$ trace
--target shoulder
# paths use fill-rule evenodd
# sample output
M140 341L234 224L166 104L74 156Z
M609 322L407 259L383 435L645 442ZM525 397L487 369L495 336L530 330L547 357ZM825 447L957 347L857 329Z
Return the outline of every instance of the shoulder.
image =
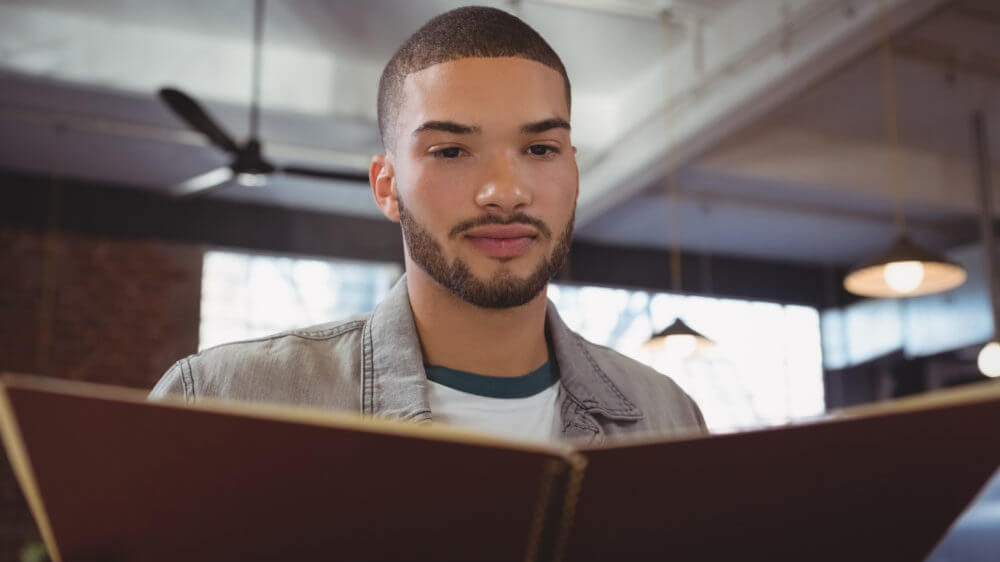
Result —
M289 330L262 337L224 343L205 349L190 357L215 358L244 352L255 353L269 353L286 347L292 349L309 347L315 342L321 342L347 338L363 329L370 314L362 314L353 316L334 322L325 323L307 327Z
M705 424L700 410L694 400L669 376L643 363L610 348L590 342L577 334L578 339L594 362L596 367L610 378L614 385L620 389L627 399L635 404L643 413L646 429L654 430L693 427L705 428Z
M338 321L285 331L263 337L226 343L202 350L175 363L162 377L150 394L151 399L168 394L183 395L189 402L202 397L289 402L301 403L313 399L307 393L312 392L322 396L324 386L344 386L338 382L348 383L360 369L360 354L361 336L369 316L363 313Z
M204 369L219 365L227 367L250 367L260 364L327 353L330 347L358 339L368 318L368 314L354 316L338 321L302 328L289 330L263 337L226 343L205 349L186 359Z

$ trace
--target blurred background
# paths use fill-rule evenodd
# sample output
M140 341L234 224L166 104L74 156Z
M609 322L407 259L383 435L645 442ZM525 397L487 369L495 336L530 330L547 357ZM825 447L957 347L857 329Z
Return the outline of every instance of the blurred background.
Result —
M1000 372L1000 351L982 350L995 336L995 192L990 184L1000 162L1000 3L986 0L521 0L483 3L516 13L541 33L564 59L573 87L573 139L579 150L581 189L571 261L548 292L571 329L670 374L699 403L712 430L727 431L805 420L833 409L985 380ZM259 75L254 75L254 3L250 0L156 2L152 0L0 0L0 369L149 389L172 362L207 346L370 311L402 273L402 243L397 226L383 219L371 199L366 177L370 156L381 151L375 119L376 80L399 43L431 17L466 2L438 0L270 0L260 15ZM1000 534L1000 487L993 486L939 548L933 560L994 560ZM167 85L197 100L238 143L257 136L275 172L233 164L246 152L220 150L171 110L157 92ZM0 558L12 559L37 533L6 462L0 477ZM879 257L901 235L920 248ZM870 291L845 289L845 279L864 272ZM218 184L180 198L176 192Z

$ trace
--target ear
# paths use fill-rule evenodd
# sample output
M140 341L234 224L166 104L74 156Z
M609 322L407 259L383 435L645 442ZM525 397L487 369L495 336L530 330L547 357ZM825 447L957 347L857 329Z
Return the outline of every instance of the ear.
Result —
M369 178L373 196L377 206L388 219L394 222L399 222L399 217L394 169L391 160L385 153L373 156L369 171Z
M577 172L578 176L576 188L576 189L574 197L574 201L578 201L580 189L579 191L579 168ZM577 155L578 151L577 147L575 146L571 146L574 156L574 157Z

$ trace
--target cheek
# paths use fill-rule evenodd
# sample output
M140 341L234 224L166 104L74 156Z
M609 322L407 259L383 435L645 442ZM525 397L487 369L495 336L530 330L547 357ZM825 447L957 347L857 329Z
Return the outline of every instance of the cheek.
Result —
M553 223L561 223L567 220L575 208L578 186L578 172L576 166L555 166L541 171L536 177L534 196L535 205L547 216L552 218Z
M424 222L426 227L432 229L441 236L455 224L475 213L474 199L469 188L473 179L466 177L469 173L435 162L424 165L418 165L408 169L403 196L408 208L414 208L413 214Z
M451 164L432 161L414 168L412 178L413 190L419 192L421 196L429 198L442 198L457 197L463 194L467 195L475 177L475 170L469 164Z

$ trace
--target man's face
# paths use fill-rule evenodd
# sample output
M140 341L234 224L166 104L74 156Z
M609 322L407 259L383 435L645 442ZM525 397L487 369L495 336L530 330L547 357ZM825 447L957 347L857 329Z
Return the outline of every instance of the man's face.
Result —
M469 58L438 64L406 77L391 157L394 168L400 218L408 258L450 291L476 306L499 308L523 305L539 294L564 261L569 249L578 188L578 170L568 128L569 114L561 74L542 64L522 58Z

